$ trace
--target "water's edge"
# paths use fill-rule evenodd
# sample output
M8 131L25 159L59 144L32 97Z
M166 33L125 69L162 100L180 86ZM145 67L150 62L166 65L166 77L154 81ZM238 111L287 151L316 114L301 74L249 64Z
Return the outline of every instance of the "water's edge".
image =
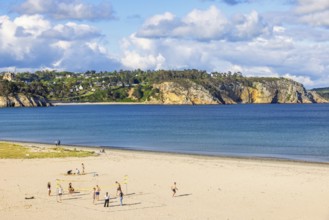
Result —
M186 152L168 151L146 150L128 147L104 146L93 146L87 145L71 144L67 145L65 144L61 144L60 147L69 148L73 148L75 147L80 148L101 150L101 149L133 152L152 153L156 154L171 155L191 156L193 157L204 158L234 159L250 161L262 161L281 162L299 164L327 165L329 166L329 162L325 161L317 160L307 160L277 157L263 156L265 157L259 156L233 155L223 154L215 154L215 155L204 153L194 153ZM38 144L50 146L57 146L53 143L43 142L31 141L11 140L0 139L0 142L27 144L33 145L34 144Z

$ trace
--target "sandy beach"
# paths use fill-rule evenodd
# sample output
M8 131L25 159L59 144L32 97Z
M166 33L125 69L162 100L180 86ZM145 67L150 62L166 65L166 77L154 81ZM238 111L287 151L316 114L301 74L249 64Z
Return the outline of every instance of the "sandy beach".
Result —
M55 219L59 220L74 219L207 219L242 220L325 220L329 219L329 164L323 164L268 160L227 158L155 153L109 149L95 157L55 159L0 159L0 220L25 219ZM116 195L116 189L115 180L120 182L124 193L123 206L120 206L119 199ZM85 175L66 175L67 170L78 168L82 172L81 162L85 165ZM93 203L93 195L92 190L97 184L101 187L100 200ZM56 189L56 183L60 183L64 190L61 202L57 202ZM110 207L103 207L105 192L110 193ZM176 196L172 197L171 185L176 181L178 190ZM77 193L68 194L68 185L71 182ZM48 145L40 144L25 143L26 146L50 147ZM48 197L47 186L48 181L52 186L52 194ZM92 149L98 152L100 149Z

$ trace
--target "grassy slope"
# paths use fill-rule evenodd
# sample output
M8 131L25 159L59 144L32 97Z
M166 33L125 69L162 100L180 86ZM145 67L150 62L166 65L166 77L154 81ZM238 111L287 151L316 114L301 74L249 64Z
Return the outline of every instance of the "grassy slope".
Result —
M10 143L4 142L0 142L0 159L18 159L41 158L53 158L76 157L82 157L93 156L96 154L92 151L72 150L59 147L50 148L30 147L25 147L21 145Z

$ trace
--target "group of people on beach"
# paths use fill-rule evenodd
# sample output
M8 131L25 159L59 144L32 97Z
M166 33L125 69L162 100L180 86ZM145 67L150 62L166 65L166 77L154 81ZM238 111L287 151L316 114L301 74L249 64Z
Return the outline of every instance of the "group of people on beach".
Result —
M116 186L116 196L119 196L120 204L121 207L123 204L123 195L124 195L122 191L120 183L117 181L115 182ZM99 201L100 191L101 191L99 186L97 184L96 187L93 188L93 203L94 205L96 200ZM109 207L110 197L109 193L107 192L106 191L104 198L104 207Z
M123 195L124 195L122 190L121 185L118 181L115 182L116 188L116 196L119 196L120 206L124 205L123 204ZM93 197L93 203L94 205L96 201L99 201L100 194L101 188L97 184L93 189L92 193ZM57 202L61 202L62 200L63 190L62 186L58 182L57 187ZM104 207L109 207L110 198L110 194L106 191L104 198ZM176 185L176 181L171 187L172 193L172 197L174 197L175 196L178 189ZM71 182L70 181L68 188L68 192L71 194L75 192L75 190L73 187ZM47 184L48 194L49 197L51 194L51 184L49 181ZM82 174L85 174L85 167L84 163L81 163L82 169ZM76 174L80 175L80 172L78 168L76 168ZM69 170L67 174L73 174L70 172L73 170Z
M122 191L121 184L117 181L115 182L116 186L116 196L119 196L120 202L120 206L124 205L123 204L123 195L124 195ZM94 205L96 201L99 201L100 193L101 189L98 184L97 186L93 187L93 193L92 191L93 197L93 203ZM64 192L61 184L57 183L57 202L61 202L63 193ZM109 207L110 196L108 192L106 192L104 198L105 198L104 203L104 207ZM73 187L72 183L70 181L68 188L69 195L75 192L75 190ZM48 196L51 196L51 184L49 181L47 184L48 194ZM82 169L82 174L85 174L85 167L84 163L81 163ZM80 171L77 167L76 169L76 171L74 174L80 175ZM73 174L71 169L66 173L69 175Z
M79 172L81 171L77 168L76 167L75 174L72 170L68 170L67 172L67 175L74 175L72 174L80 175L80 174L84 175L85 173L85 167L84 163L81 164L82 168L82 172Z

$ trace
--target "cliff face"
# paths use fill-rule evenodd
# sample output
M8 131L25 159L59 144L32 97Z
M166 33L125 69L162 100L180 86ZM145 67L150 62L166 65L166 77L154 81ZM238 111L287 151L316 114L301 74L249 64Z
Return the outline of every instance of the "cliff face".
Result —
M168 104L220 104L219 100L211 95L209 91L208 91L202 86L190 81L184 81L184 85L174 82L166 82L159 84L154 85L155 88L159 89L160 93L160 98L159 103Z
M35 107L50 106L50 104L44 97L38 96L33 96L29 97L24 94L23 94L20 93L15 96L7 96L9 97L0 96L0 107Z
M283 79L275 79L251 80L223 82L209 82L203 83L204 86L195 83L189 80L185 80L183 84L175 82L164 82L153 86L159 90L161 99L157 102L165 104L226 104L249 103L327 103L329 102L314 91L306 91L303 85L294 81L281 78Z

